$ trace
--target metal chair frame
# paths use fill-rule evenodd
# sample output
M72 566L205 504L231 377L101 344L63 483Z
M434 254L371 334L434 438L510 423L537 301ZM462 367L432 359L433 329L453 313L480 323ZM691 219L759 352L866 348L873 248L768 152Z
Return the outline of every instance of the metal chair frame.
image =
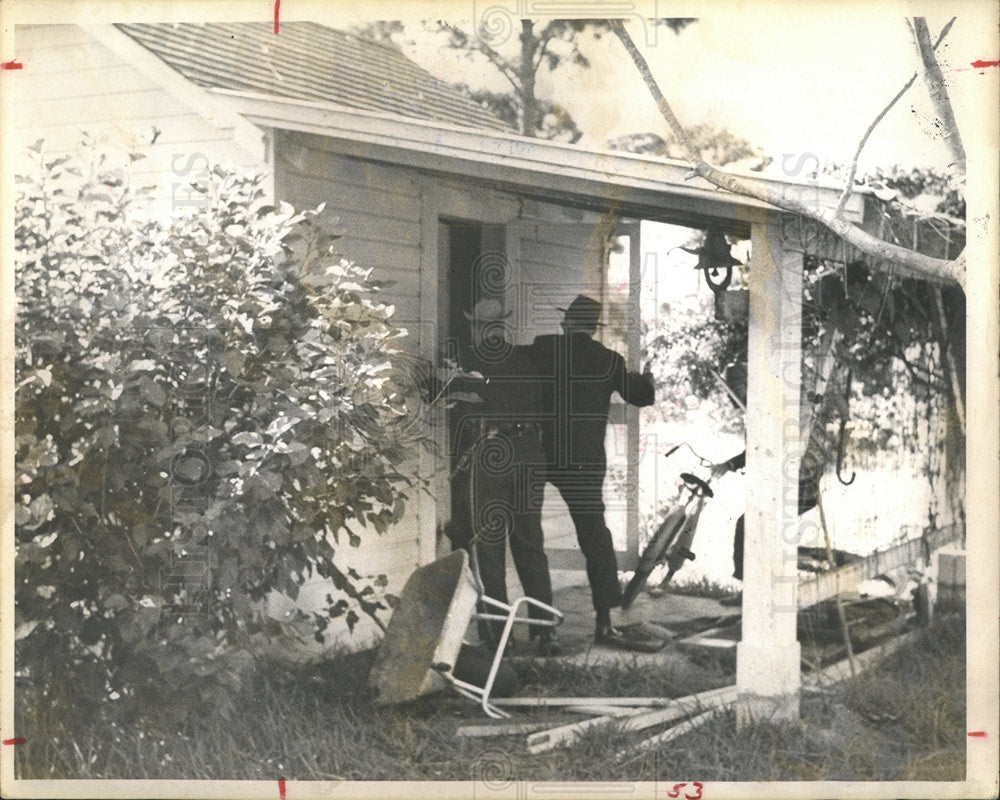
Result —
M482 688L455 678L450 673L446 676L455 689L465 696L478 701L486 714L493 718L506 718L510 715L488 702L500 664L515 623L531 624L537 627L555 627L561 624L564 618L561 612L552 606L527 596L522 597L512 603L506 603L486 595L480 573L476 545L479 536L476 532L469 547L469 564L478 595L478 601L501 612L475 611L471 619L477 621L497 621L505 623L491 663L486 683ZM472 479L475 452L491 435L488 431L488 425L485 421L480 423L480 434L466 452L453 472L453 476L463 469L470 469L469 492L470 509L475 520L476 497L475 492L476 481ZM517 615L522 606L532 606L550 614L551 618L547 620Z
M484 712L492 718L506 718L511 716L488 701L493 688L505 650L515 623L528 624L553 628L561 624L564 618L561 612L552 606L527 596L523 596L512 603L506 603L486 595L484 591L473 541L470 547L470 569L477 589L478 601L497 609L503 613L493 613L481 611L474 611L469 621L502 621L504 626L495 650L486 682L482 688L456 678L448 672L443 674L456 690L463 695L479 702ZM553 618L546 620L517 615L522 606L533 606L549 613Z

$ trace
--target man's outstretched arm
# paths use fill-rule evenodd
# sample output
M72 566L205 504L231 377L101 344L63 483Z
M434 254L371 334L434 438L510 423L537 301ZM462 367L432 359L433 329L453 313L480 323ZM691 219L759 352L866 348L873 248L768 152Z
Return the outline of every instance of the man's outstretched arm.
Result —
M652 405L655 399L655 388L652 375L648 368L642 373L628 371L625 367L624 359L619 356L620 368L618 372L622 377L621 385L616 388L619 393L627 403L640 407Z

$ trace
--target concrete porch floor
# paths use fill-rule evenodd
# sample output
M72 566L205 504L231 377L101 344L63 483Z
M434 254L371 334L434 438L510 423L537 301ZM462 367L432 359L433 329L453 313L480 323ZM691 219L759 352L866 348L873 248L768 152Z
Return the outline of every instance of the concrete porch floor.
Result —
M586 579L577 572L571 580L554 571L554 605L564 616L564 622L556 629L561 649L560 661L584 664L660 664L687 657L671 642L688 634L674 635L668 630L672 626L701 618L719 618L739 613L739 607L727 607L712 599L666 593L655 597L643 590L627 611L615 610L613 620L616 625L626 626L641 625L644 630L661 635L668 643L656 653L646 653L593 644L594 612ZM536 657L536 644L528 641L526 627L519 625L515 628L515 643L510 657ZM521 597L518 586L510 588L510 598ZM581 576L585 583L579 583Z

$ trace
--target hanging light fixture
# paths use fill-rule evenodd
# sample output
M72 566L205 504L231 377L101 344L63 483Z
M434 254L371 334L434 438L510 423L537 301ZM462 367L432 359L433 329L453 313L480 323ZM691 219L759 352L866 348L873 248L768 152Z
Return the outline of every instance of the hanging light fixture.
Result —
M704 272L705 280L715 297L715 319L733 322L745 321L748 317L749 302L747 290L740 288L729 290L734 267L743 265L740 260L732 256L731 246L723 232L715 230L707 230L704 243L700 249L680 248L699 257L695 269Z

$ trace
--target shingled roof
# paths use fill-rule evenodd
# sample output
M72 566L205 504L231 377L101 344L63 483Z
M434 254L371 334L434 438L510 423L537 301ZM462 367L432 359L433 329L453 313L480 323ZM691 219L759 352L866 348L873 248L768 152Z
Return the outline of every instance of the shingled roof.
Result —
M510 126L453 87L434 77L394 48L312 22L282 22L278 35L268 23L146 24L121 24L117 27L199 87L235 90L301 100L324 101L362 110L390 113L403 117L511 133Z

